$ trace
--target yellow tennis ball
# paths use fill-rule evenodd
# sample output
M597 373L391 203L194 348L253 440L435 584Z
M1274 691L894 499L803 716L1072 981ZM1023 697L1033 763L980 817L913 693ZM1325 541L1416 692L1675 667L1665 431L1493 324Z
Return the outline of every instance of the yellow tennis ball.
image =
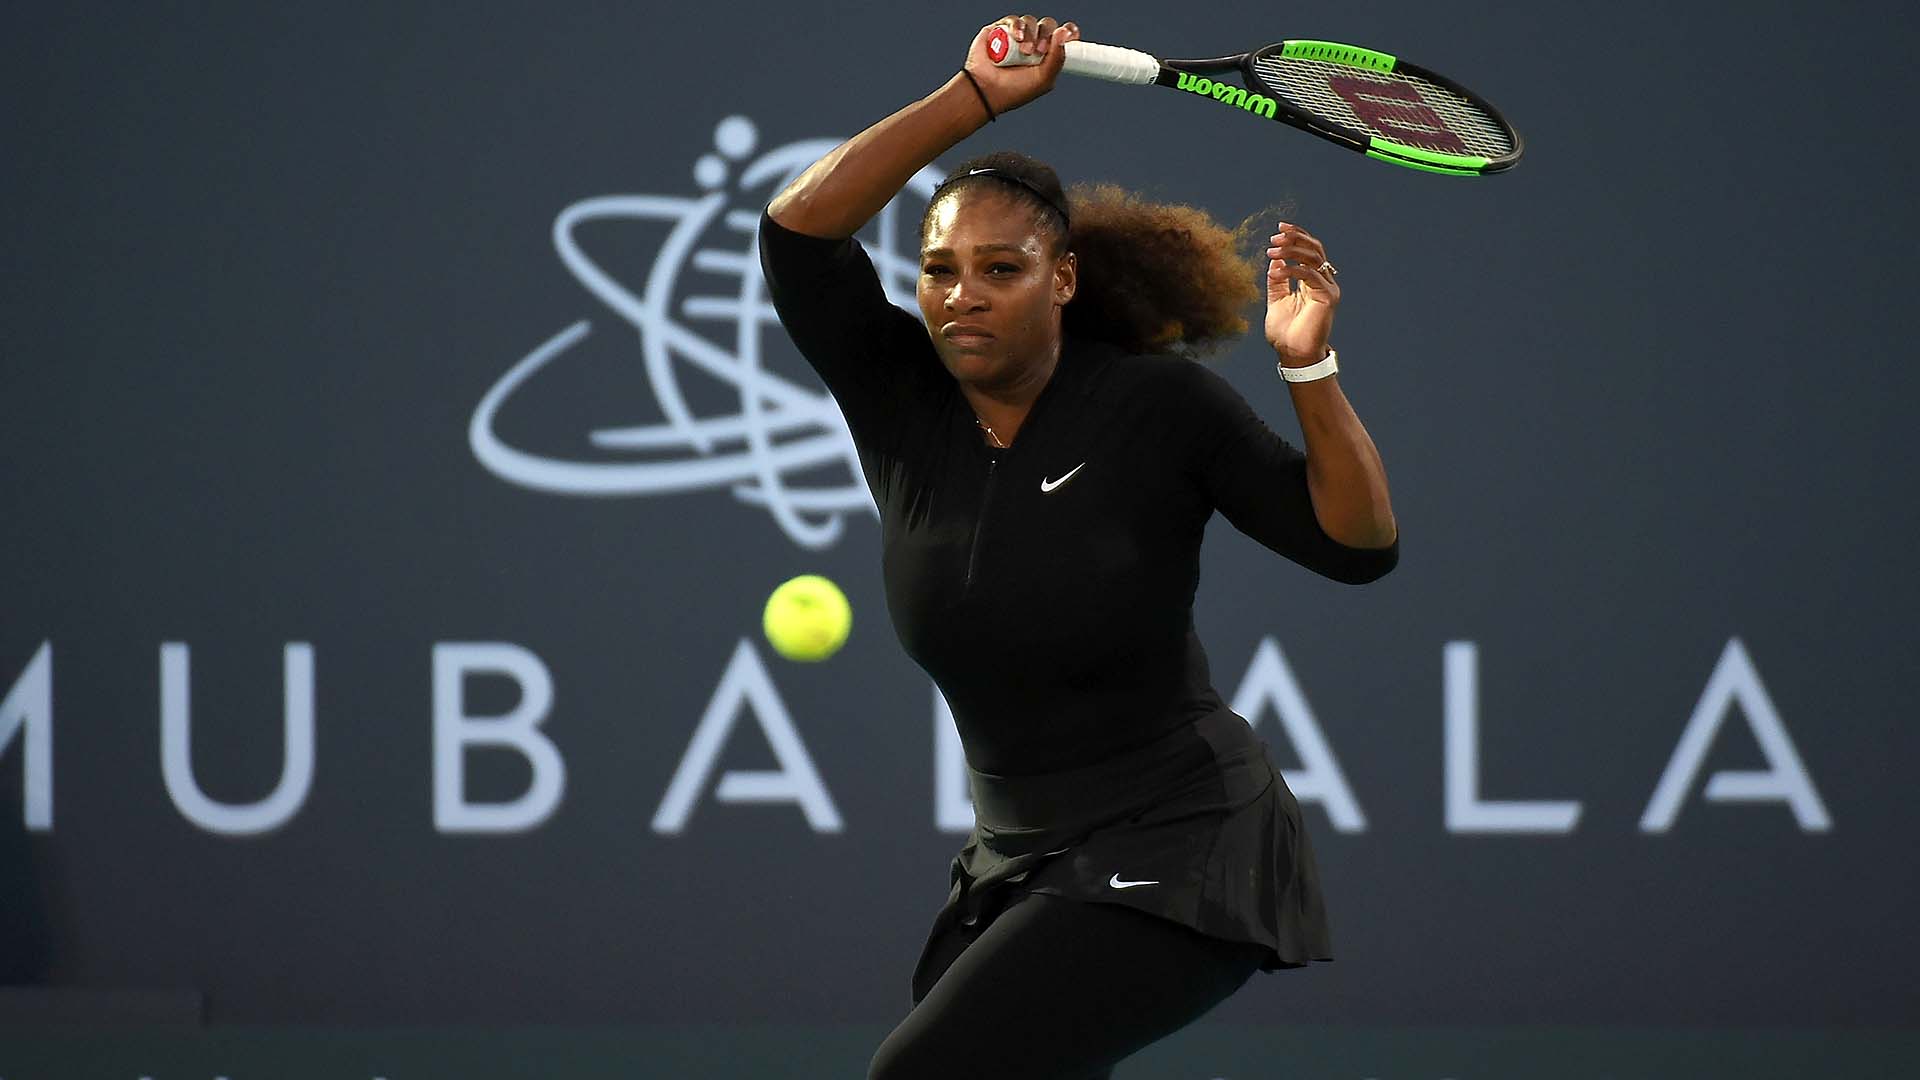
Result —
M851 625L851 609L845 595L831 580L819 575L801 575L784 582L770 594L763 613L763 627L766 638L780 655L795 661L820 661L834 655L847 639Z

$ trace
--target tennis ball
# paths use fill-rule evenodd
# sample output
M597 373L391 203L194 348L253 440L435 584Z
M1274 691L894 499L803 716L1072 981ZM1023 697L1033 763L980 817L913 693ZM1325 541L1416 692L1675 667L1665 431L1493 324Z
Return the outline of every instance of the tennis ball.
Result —
M791 660L812 662L826 659L838 651L850 634L851 610L845 595L831 580L819 575L800 575L783 583L770 594L763 613L763 627L766 638L779 654Z

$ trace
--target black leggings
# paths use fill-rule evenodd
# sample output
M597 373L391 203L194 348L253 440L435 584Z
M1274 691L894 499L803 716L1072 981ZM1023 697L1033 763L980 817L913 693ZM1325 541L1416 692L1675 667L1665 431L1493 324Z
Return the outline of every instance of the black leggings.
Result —
M1000 1080L1106 1080L1118 1060L1198 1019L1242 985L1257 969L1265 947L1210 938L1179 924L1122 906L1020 892L977 938L958 932L939 944L945 969L926 996L881 1043L869 1067L868 1080L931 1080L990 1077Z

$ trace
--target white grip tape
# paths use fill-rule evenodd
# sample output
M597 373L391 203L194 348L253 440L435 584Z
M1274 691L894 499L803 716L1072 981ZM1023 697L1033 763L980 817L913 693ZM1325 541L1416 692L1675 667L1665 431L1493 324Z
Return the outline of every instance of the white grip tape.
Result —
M1065 43L1064 72L1122 84L1145 85L1153 83L1159 72L1161 64L1153 55L1127 48L1079 41Z
M1064 44L1063 71L1076 75L1130 85L1145 85L1154 82L1160 69L1159 61L1150 54L1122 47L1081 41L1071 41ZM989 42L989 55L1005 51L1005 56L995 60L996 66L1025 66L1039 63L1044 57L1022 52L1003 28L995 28Z

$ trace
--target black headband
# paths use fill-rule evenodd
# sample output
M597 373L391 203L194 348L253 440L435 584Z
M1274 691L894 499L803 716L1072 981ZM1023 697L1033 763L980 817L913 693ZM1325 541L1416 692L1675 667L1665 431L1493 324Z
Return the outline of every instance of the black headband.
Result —
M937 199L941 191L956 182L978 176L988 176L1016 184L1031 192L1046 205L1056 211L1070 230L1070 217L1063 202L1058 201L1027 179L1011 172L992 167L980 167L952 177L942 182L930 196L930 201Z

